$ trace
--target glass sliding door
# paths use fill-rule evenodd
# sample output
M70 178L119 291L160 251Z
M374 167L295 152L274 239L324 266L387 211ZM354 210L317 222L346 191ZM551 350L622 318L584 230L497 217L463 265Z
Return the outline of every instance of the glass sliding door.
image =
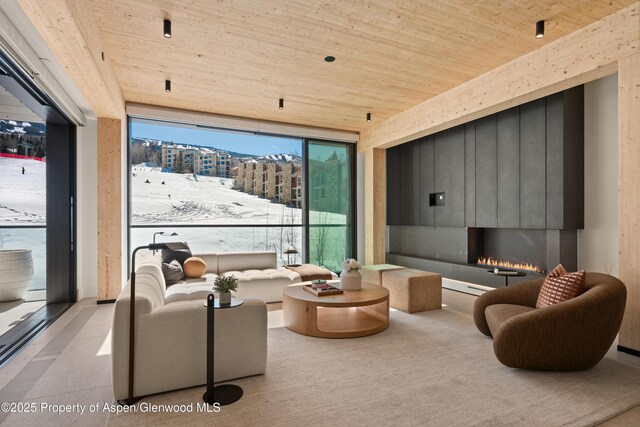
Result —
M353 188L354 181L353 144L311 140L307 140L307 179L308 237L307 242L309 259L310 263L320 265L337 272L341 270L342 262L347 258L355 258L355 230L353 221L355 210Z
M63 312L76 297L74 240L75 236L75 128L38 86L0 49L0 366L17 353L19 349Z

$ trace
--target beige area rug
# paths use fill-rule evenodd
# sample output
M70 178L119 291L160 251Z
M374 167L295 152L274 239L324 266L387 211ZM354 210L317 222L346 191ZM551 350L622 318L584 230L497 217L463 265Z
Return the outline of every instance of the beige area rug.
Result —
M152 414L144 413L110 415L108 425L142 425L289 426L357 425L458 426L484 425L499 426L552 426L569 425L584 426L598 424L640 403L640 369L606 358L592 370L569 373L550 373L516 370L504 367L494 358L491 341L476 330L470 316L446 309L411 315L393 311L391 327L379 334L359 339L335 340L305 337L283 328L269 329L268 374L234 381L245 390L241 400L214 413L197 412L195 404L201 402L204 386L148 397L142 401L150 404L183 405L193 404L193 412Z

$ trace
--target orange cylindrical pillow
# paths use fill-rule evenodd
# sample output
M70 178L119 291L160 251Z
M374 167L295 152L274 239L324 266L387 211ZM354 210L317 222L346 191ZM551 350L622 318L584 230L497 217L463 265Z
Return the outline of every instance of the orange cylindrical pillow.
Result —
M183 269L186 277L191 278L198 278L203 276L206 271L206 263L201 258L197 257L191 257L186 259L183 265Z

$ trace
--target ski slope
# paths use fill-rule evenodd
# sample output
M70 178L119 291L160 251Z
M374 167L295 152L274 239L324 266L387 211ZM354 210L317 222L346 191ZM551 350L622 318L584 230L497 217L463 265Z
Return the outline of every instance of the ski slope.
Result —
M133 225L148 224L264 224L281 225L285 223L302 223L301 209L292 208L232 189L234 179L203 176L197 176L197 180L190 174L163 173L157 168L136 165L132 168L131 187L132 192L131 221Z
M0 224L11 224L46 225L46 163L34 160L7 158L0 157ZM22 167L25 167L25 175L22 174Z

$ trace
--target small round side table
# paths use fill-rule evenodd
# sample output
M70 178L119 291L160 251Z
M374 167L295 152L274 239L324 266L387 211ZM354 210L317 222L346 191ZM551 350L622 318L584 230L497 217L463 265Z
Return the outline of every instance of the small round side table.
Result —
M220 309L227 309L237 307L244 303L243 299L236 298L232 298L230 304L221 304L215 299L214 294L209 294L204 305L207 309L207 382L206 391L203 396L204 402L212 405L217 402L221 406L232 404L240 399L243 395L243 391L241 387L233 384L225 384L214 387L214 351L215 329L215 310Z

